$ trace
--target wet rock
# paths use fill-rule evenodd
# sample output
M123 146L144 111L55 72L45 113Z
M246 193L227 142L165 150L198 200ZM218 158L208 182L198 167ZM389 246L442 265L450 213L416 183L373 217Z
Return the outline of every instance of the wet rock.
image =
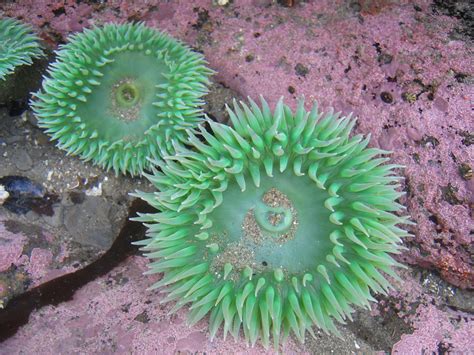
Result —
M420 145L424 147L428 147L435 148L440 144L439 140L435 137L426 135L424 135L422 139L420 141Z
M26 102L31 92L35 92L40 88L43 75L46 69L48 62L48 58L41 58L37 59L34 59L32 65L23 65L17 68L14 73L9 75L2 81L0 81L0 104L10 104L13 102Z
M451 293L447 295L446 300L446 304L454 309L459 310L465 312L474 313L474 291L470 290L465 290L457 288Z
M466 131L461 131L459 134L463 137L462 141L461 141L463 145L468 146L470 146L474 144L474 133Z
M408 166L404 173L412 186L412 194L404 200L417 226L413 228L415 237L404 240L410 248L402 255L408 262L443 272L448 280L457 283L461 275L466 275L462 282L467 288L472 272L472 254L465 251L469 242L470 221L468 196L474 196L474 179L464 181L458 172L459 164L467 161L474 139L469 124L471 109L467 96L467 80L473 81L465 55L469 49L463 41L451 42L447 32L458 20L444 16L432 16L430 2L417 2L418 8L395 1L385 1L382 11L367 9L366 1L350 1L363 16L346 16L344 6L333 2L301 1L292 10L275 5L275 1L253 1L251 6L235 1L227 8L212 6L210 1L197 1L195 6L208 9L210 19L197 31L189 30L190 24L196 23L197 16L185 2L173 4L174 16L158 22L159 11L130 4L127 8L107 2L93 5L101 8L91 17L98 21L119 21L140 17L154 26L159 26L189 43L194 43L196 34L210 40L199 42L212 68L220 73L215 78L242 96L256 99L263 93L272 108L281 95L287 95L286 101L292 108L296 108L296 98L303 94L308 99L317 99L322 109L333 106L335 99L360 110L358 133L380 137L384 125L398 129L402 138L400 148L393 154L394 163ZM66 346L69 352L107 352L115 344L118 352L154 353L163 349L176 350L176 344L159 343L170 336L180 339L199 329L183 327L170 329L166 310L156 305L160 295L144 292L154 281L141 276L145 263L140 261L139 270L133 270L129 262L121 266L132 281L104 292L103 279L87 284L68 307L64 304L39 311L12 341L2 347L5 352L64 352ZM7 14L41 22L36 25L47 37L63 39L70 31L69 16L28 16L40 7L44 15L48 8L35 1L26 7L23 2L0 2ZM446 334L459 353L473 348L454 336L452 328L422 328L412 344L422 346L435 344L424 353L435 351L438 344L425 337L436 332ZM62 192L74 185L70 177L79 173L88 177L92 166L75 158L66 157L70 173L55 179ZM317 338L312 353L331 352L348 353L359 348L339 349L335 340L315 331ZM217 338L213 343L192 351L231 353L251 351L244 345L238 348L233 341L222 342ZM446 247L434 242L436 231L428 217L435 213L453 233ZM375 82L386 81L386 71L397 65L397 59L403 60L407 70L397 76L397 87L377 87ZM368 39L374 38L374 27L381 42L380 51L395 54L391 63L382 65L376 60L378 54L368 46ZM450 183L460 189L456 196L464 201L462 205L452 206L441 200L441 188ZM52 144L44 144L42 154L53 164L62 158ZM432 103L428 99L429 89L413 82L414 76L425 82L437 83L437 91ZM113 184L103 184L103 196L114 200L121 190ZM432 106L438 97L444 98L454 110L443 112ZM294 65L299 62L311 69L304 78L295 76ZM145 327L142 322L133 321L133 317L146 309L151 320ZM378 95L382 91L390 92L394 100L393 104L383 104ZM418 131L408 143L403 141L405 127L413 127ZM366 86L378 100L367 100L357 92ZM241 47L232 33L239 33L239 29L245 29L245 45ZM365 333L371 338L374 329L385 327L383 323L376 323ZM119 307L133 301L128 314L122 314ZM244 55L251 52L258 60L244 63ZM296 88L297 96L288 94L286 89L290 84ZM85 339L81 333L86 327L92 334ZM91 318L90 310L104 312ZM286 56L285 66L277 61ZM347 74L343 70L350 65L352 69ZM216 29L210 37L208 27ZM217 101L215 107L220 110L222 103ZM235 46L239 51L226 53ZM453 77L453 68L461 74ZM459 157L456 163L450 155ZM286 352L299 352L293 348ZM120 177L121 184L127 179ZM148 310L145 302L151 303ZM218 118L225 115L213 114Z
M432 7L434 13L440 13L445 15L454 17L460 20L460 25L456 28L455 33L450 33L455 38L459 37L461 39L466 36L472 40L474 37L473 20L474 6L472 1L466 0L434 0Z
M262 346L258 343L251 349L246 345L241 336L239 341L224 341L219 336L211 342L206 331L197 327L190 327L183 321L172 321L186 317L181 313L176 317L169 317L170 307L157 306L162 296L146 289L157 278L141 275L145 269L145 261L143 257L132 256L120 267L131 282L124 285L112 284L104 290L104 284L117 273L115 269L103 276L86 284L74 294L74 299L52 306L45 307L31 314L29 322L22 327L9 339L2 343L2 352L9 353L23 352L40 354L46 352L63 353L65 348L69 352L97 352L107 352L112 345L119 352L130 353L153 354L162 353L164 348L166 353L176 353L180 350L190 353L208 354L216 352L225 353L259 354L266 353ZM348 353L356 348L354 337L343 330L344 340L317 333L318 339L311 342L313 346L326 352L334 349L336 353ZM304 353L312 351L302 351L291 337L281 348L282 353ZM372 353L373 349L364 345L357 338L357 342L365 353ZM127 312L122 311L123 307L131 303ZM103 338L110 339L103 343ZM97 334L104 334L98 338Z
M413 330L400 318L399 318L394 309L389 307L386 312L379 317L372 316L369 311L359 309L353 316L353 322L348 323L348 328L352 330L354 334L363 339L368 343L373 345L378 350L384 350L389 352L393 344L399 340L402 334L411 332Z
M36 213L32 211L28 211L24 216L26 221L33 223L38 222L36 221L40 220L40 216Z
M217 121L221 123L227 123L229 120L229 116L225 108L226 103L230 105L233 99L240 100L244 99L238 92L226 86L221 83L213 83L210 88L212 95L208 96L203 108L205 113L212 119L213 117Z
M256 57L252 54L248 54L245 58L245 61L248 62L252 62L255 58Z
M474 312L474 290L463 289L452 286L442 279L435 273L427 271L421 273L421 279L422 285L426 293L433 295L437 297L441 305L450 307L453 309L465 312Z
M3 139L6 144L11 144L20 142L24 140L24 137L20 135L10 135L12 136L8 136Z
M86 196L83 203L66 208L64 215L64 224L66 228L79 244L91 245L103 249L108 249L113 242L113 235L109 213L111 206L106 200L100 197L92 196Z
M297 76L306 77L306 76L309 72L309 70L306 66L301 63L297 63L295 67L295 71L297 75Z
M262 8L268 7L272 5L272 0L252 0L252 5L258 7L264 7Z
M21 149L17 149L19 150L16 150L12 158L12 160L17 168L22 171L28 171L32 168L33 164L33 160L32 159L26 150Z
M41 214L52 216L53 214L52 205L58 200L57 196L49 193L39 184L26 177L20 176L6 176L0 178L0 184L3 186L2 190L8 193L8 197L3 201L3 206L12 212L18 214L25 214L31 211Z
M468 164L467 163L463 163L458 167L458 171L460 175L463 179L467 181L471 179L473 176L473 171L472 167Z
M434 107L439 110L443 112L447 112L449 108L449 106L448 102L444 99L440 97L438 97L434 100L433 105Z
M393 56L387 53L382 52L377 58L377 61L381 64L390 64L392 62L393 58Z
M2 283L4 286L4 293L0 292L0 301L4 302L6 308L9 304L9 300L23 293L41 283L59 274L63 274L68 271L68 267L64 263L65 247L58 245L58 240L44 228L35 225L23 218L21 222L11 219L5 217L0 214L0 289Z
M406 131L407 133L408 138L409 138L414 141L420 141L423 137L423 136L420 131L416 128L411 127L407 127Z
M150 320L150 319L147 314L146 311L144 311L138 315L133 319L137 321L145 324L149 322Z
M400 134L398 129L392 127L383 132L378 140L379 145L381 149L392 151L399 149L400 149L401 145L400 140Z
M53 227L58 227L62 225L63 223L63 206L59 205L55 205L54 207L53 205L53 214L50 216L45 216L47 215L42 216L43 221L47 224Z
M0 271L0 302L4 301L6 311L0 313L0 343L6 338L12 335L21 326L28 322L30 313L37 309L50 304L57 304L71 299L75 292L82 286L121 264L125 260L137 250L131 243L134 241L143 239L145 235L145 228L141 223L128 220L139 212L151 212L151 208L140 200L135 200L130 207L126 217L117 222L120 231L117 236L112 247L104 253L97 252L97 248L82 246L78 243L70 243L60 239L66 233L59 233L55 236L51 235L43 227L35 227L28 223L22 223L11 220L5 220L0 216ZM103 284L109 287L125 287L130 279L126 273L120 272L115 272L108 277ZM64 244L71 245L70 249Z
M28 107L27 100L23 100L17 101L16 100L11 102L7 105L9 115L13 117L14 116L18 116L23 114Z
M442 194L442 198L451 205L458 205L462 204L462 200L461 200L457 197L458 189L450 183L447 184L449 185L442 187L441 186Z
M463 73L456 73L454 76L455 80L459 83L469 84L470 85L474 84L474 76L469 74Z
M381 100L385 103L389 104L393 103L393 95L388 92L383 92L380 94Z
M197 332L190 333L187 337L183 338L182 338L177 341L176 348L179 352L191 352L195 349L203 348L205 346L207 339L206 334L203 332L195 331Z
M64 194L61 202L63 206L69 207L78 204L83 203L85 199L86 195L84 192L80 191L71 191L69 192Z
M471 179L466 182L466 187L470 194L470 199L471 203L474 203L474 179Z

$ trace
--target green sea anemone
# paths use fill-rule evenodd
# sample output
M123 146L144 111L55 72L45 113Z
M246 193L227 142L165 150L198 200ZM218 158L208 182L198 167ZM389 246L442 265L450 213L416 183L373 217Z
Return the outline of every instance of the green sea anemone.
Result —
M2 18L0 21L0 80L5 80L6 75L13 73L16 67L24 64L28 65L32 64L32 60L43 55L43 53L40 47L39 38L33 32L31 27L13 18Z
M82 158L114 171L136 175L147 169L149 164L147 157L156 158L172 150L172 142L186 139L185 130L201 122L201 97L207 93L208 77L214 72L208 68L202 55L191 51L188 47L165 34L140 24L108 24L101 28L94 28L72 36L68 44L61 47L57 54L57 61L50 66L49 77L44 80L43 86L32 106L41 127L57 141L59 147L74 155L79 154Z
M190 134L187 146L176 144L176 154L154 163L161 169L146 175L159 191L154 193L139 192L135 194L157 209L156 213L141 214L136 220L144 222L148 229L147 238L139 243L148 258L153 259L148 273L164 273L163 278L151 288L164 288L167 295L163 302L176 301L172 312L187 304L191 305L189 320L192 325L210 312L210 333L212 339L222 324L224 337L230 332L236 338L242 328L246 339L253 345L259 337L266 348L272 337L276 347L291 331L302 341L314 324L328 332L338 333L334 320L341 322L351 317L352 305L369 307L369 301L375 301L370 292L385 293L390 286L383 273L396 277L391 267L399 265L389 254L401 251L401 238L409 234L396 225L409 222L408 218L394 214L403 207L394 201L403 194L397 191L399 177L393 175L397 165L387 165L388 158L378 156L388 152L374 148L367 148L370 137L348 136L356 121L349 116L340 118L331 112L325 115L319 114L316 103L308 113L301 99L294 114L280 99L273 114L262 97L261 107L251 100L250 105L234 103L234 110L228 109L233 128L209 121L213 136L202 127Z

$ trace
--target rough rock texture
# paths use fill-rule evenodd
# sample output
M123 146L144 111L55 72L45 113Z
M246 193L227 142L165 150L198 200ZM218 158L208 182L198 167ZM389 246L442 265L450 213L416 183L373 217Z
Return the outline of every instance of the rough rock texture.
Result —
M212 67L219 72L217 79L241 95L255 98L262 93L272 104L282 95L294 106L297 97L304 95L308 100L317 99L323 109L330 106L345 113L353 112L360 117L358 132L373 134L373 144L394 151L394 160L407 166L405 171L408 209L418 224L413 240L408 241L411 250L403 256L403 261L437 269L447 280L461 287L474 287L472 236L474 228L471 217L474 200L473 163L474 121L469 119L473 77L471 61L465 58L472 55L472 47L468 45L469 37L460 35L459 28L468 24L448 15L450 9L427 1L341 1L298 2L294 7L283 7L271 1L247 0L225 6L211 5L206 1L198 1L192 6L185 2L158 2L152 7L144 0L131 3L122 1L111 4L77 4L73 0L64 4L46 0L34 2L35 12L27 5L27 0L2 5L6 14L20 17L38 27L43 27L43 38L63 37L86 26L110 21L141 20L166 31L204 52ZM463 7L452 14L459 17Z
M35 126L35 120L28 110L17 116L8 116L8 110L0 108L0 300L5 306L10 299L47 281L82 268L96 260L111 246L126 217L131 200L128 193L142 184L142 182L124 177L118 178L88 164L84 164L77 158L65 156L63 152L50 143L42 131Z
M474 345L473 339L474 329L474 320L472 304L463 310L459 310L456 305L459 299L472 298L472 293L467 297L457 290L443 284L444 282L437 277L423 272L402 272L403 283L397 285L398 290L391 293L389 299L381 300L371 313L376 316L389 312L394 312L402 319L413 328L413 332L402 335L400 340L393 347L391 352L397 354L444 353L465 353L471 351Z
M38 90L41 86L41 78L45 73L48 63L47 58L40 58L38 59L34 59L33 65L22 65L15 69L13 73L6 76L5 80L0 80L0 105L7 105L12 101L17 101L21 100L26 101L30 96L30 92Z
M282 96L293 108L299 96L317 100L324 109L330 106L345 113L353 112L359 117L357 133L372 134L372 145L392 150L395 161L406 166L404 171L406 196L402 201L418 225L411 230L415 236L405 241L408 250L400 256L400 260L415 266L415 270L403 274L404 283L396 285L398 291L382 298L372 314L359 313L353 324L344 329L345 341L325 343L326 337L310 340L302 347L290 342L284 351L357 351L393 350L401 354L426 352L467 351L473 348L473 293L467 289L474 288L473 210L474 200L474 122L472 112L474 73L472 69L472 9L467 1L391 0L329 1L305 1L239 0L220 7L217 1L176 2L140 0L136 1L92 2L37 0L18 0L0 4L0 14L20 17L37 28L46 44L54 48L70 33L84 27L109 21L143 21L183 40L204 54L218 74L206 109L215 120L227 121L222 105L232 97L258 97L261 93L273 104ZM118 208L122 216L130 202L125 193L141 183L121 177L117 179L56 150L34 126L34 119L25 115L9 124L3 123L0 132L0 176L18 174L27 176L59 196L52 217L30 212L19 218L0 206L0 267L7 267L0 277L0 283L8 282L8 297L2 296L6 286L0 285L0 296L6 300L30 287L17 279L42 283L50 271L46 265L59 265L60 271L72 265L61 261L61 247L78 256L84 246L104 252L118 230L108 231L96 240L92 234L81 237L73 249L64 239L66 234L78 230L70 213L85 213L84 209L75 206L82 200L97 197L99 185L111 205L109 214L100 216L99 222L105 225ZM32 313L29 323L5 343L7 353L51 349L62 353L70 350L140 352L158 349L216 352L247 352L242 343L218 340L212 344L206 340L205 321L189 330L179 313L176 325L159 304L160 295L143 291L153 280L138 276L145 266L142 257L132 257L105 276L90 283L79 291L71 301L55 307L49 306ZM6 223L9 218L22 225L45 228L42 239L55 241L52 248L46 244L29 246L38 234L9 229ZM92 186L80 186L78 181L93 180ZM128 282L116 281L118 274L127 275ZM22 155L23 159L10 159L13 153ZM89 256L79 268L94 259ZM451 285L438 280L437 273ZM435 272L419 272L419 267ZM0 116L0 122L13 118ZM286 8L278 3L295 4Z
M3 343L0 353L11 354L25 351L29 353L104 353L171 354L179 352L194 353L216 353L227 354L234 353L259 354L266 353L262 347L249 348L242 339L236 342L232 338L225 341L220 339L210 342L207 335L207 320L203 320L190 329L186 324L185 310L175 315L168 315L171 305L160 305L157 301L161 297L157 291L145 291L150 284L157 281L157 277L146 277L141 275L146 269L146 260L141 257L132 257L108 274L88 284L75 294L73 300L55 307L48 306L31 315L29 324L24 327L12 338ZM343 353L359 350L366 352L374 350L363 341L358 340L349 331L343 331L345 340L318 334L319 341L310 341L306 348L291 340L280 349L285 353L311 352L311 345L314 349L337 350Z

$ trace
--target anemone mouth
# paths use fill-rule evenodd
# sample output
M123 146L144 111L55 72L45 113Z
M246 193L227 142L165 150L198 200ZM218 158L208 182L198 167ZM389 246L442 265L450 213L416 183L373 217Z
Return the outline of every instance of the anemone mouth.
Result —
M58 51L56 62L51 65L48 78L44 79L43 86L32 105L40 126L55 140L60 148L109 169L133 175L140 174L149 168L148 158L160 158L162 154L172 153L174 141L182 141L186 138L185 130L193 127L202 121L201 108L202 102L201 97L207 93L208 77L214 72L208 68L202 55L192 52L187 46L160 32L140 24L108 24L101 28L94 28L72 36L69 42Z
M140 91L136 84L135 84L133 80L125 80L118 83L114 86L113 94L113 98L115 106L122 108L128 108L136 106L139 102L140 98ZM138 117L132 117L130 118L125 118L132 120Z
M261 200L256 202L255 208L247 212L242 228L245 236L258 239L259 236L266 237L270 236L273 241L286 241L293 238L299 223L298 222L296 210L290 198L276 188L273 187L265 192L261 198ZM254 228L256 233L252 233Z
M327 332L338 333L335 323L351 317L352 305L369 307L373 292L386 292L391 286L382 273L397 277L390 267L399 265L389 254L399 252L401 238L410 235L396 225L410 221L394 213L403 208L395 201L402 194L396 191L398 178L392 174L397 165L386 165L387 158L377 157L388 152L368 147L369 137L349 135L355 121L350 117L339 117L331 112L324 116L319 113L316 105L307 113L301 100L295 113L280 101L273 112L262 98L261 106L250 100L250 106L234 103L234 109L229 111L233 128L209 121L213 136L202 127L191 135L185 146L179 145L175 154L155 163L160 169L147 176L160 192L135 194L158 209L158 213L141 215L136 220L145 222L148 227L148 239L138 243L152 261L149 273L164 272L164 277L151 288L165 288L168 294L163 302L176 301L173 311L190 304L189 320L192 325L210 312L210 333L213 338L222 325L224 337L230 332L236 339L242 329L246 340L253 344L260 338L266 348L272 336L275 347L291 332L302 341L314 324Z
M21 65L28 65L32 64L34 58L42 57L44 54L40 46L39 39L33 32L31 27L13 18L5 18L0 20L0 80L4 80L6 76L14 72L15 68Z
M139 86L135 83L133 79L123 79L113 85L111 92L110 103L108 110L109 110L108 114L116 119L127 122L138 120L141 108L141 94Z

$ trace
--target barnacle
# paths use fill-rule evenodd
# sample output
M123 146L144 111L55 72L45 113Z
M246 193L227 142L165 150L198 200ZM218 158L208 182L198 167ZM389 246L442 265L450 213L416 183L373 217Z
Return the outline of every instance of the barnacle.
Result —
M39 38L32 31L31 27L13 18L4 18L0 20L0 80L5 80L6 75L13 73L16 67L24 64L28 65L32 64L32 60L43 55L39 42Z
M201 97L207 93L208 77L214 72L208 68L202 55L191 51L188 47L165 34L141 24L108 24L101 28L94 28L72 36L69 43L59 49L56 62L51 65L48 78L44 80L43 91L39 92L32 106L40 124L53 139L58 141L58 146L72 154L79 154L84 159L115 171L135 175L149 168L147 157L156 158L172 149L171 140L184 140L186 130L201 121Z
M164 288L167 294L163 301L176 301L172 312L189 303L191 325L210 312L210 333L213 338L222 324L224 338L229 332L236 338L242 328L245 338L253 345L259 337L266 348L272 336L275 346L292 331L303 342L306 331L312 333L312 326L316 325L327 332L338 333L334 320L341 322L351 317L353 305L369 307L373 292L385 293L391 286L383 273L397 277L391 267L399 264L389 255L401 251L401 238L408 235L398 224L409 223L408 217L394 214L404 207L395 201L401 195L393 169L400 166L387 164L386 151L367 147L370 137L349 136L356 121L350 117L339 117L331 111L325 115L319 113L316 103L308 113L301 99L294 114L280 99L273 113L263 99L260 106L250 99L250 105L234 103L234 110L228 109L233 128L209 121L213 135L201 127L191 133L186 147L176 143L176 154L155 162L157 169L147 177L159 191L152 193L139 192L135 194L157 209L156 213L141 214L136 220L144 222L148 229L147 239L138 243L152 261L148 273L164 273L164 277L151 288Z

